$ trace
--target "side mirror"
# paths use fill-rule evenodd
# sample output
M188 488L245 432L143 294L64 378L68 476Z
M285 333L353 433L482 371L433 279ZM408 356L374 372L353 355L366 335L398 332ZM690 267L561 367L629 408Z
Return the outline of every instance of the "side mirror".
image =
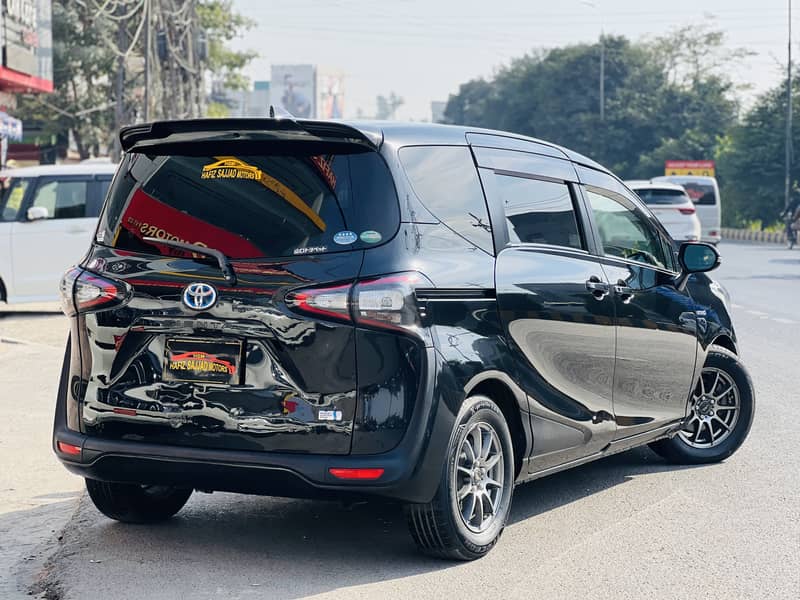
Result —
M28 221L35 221L49 218L49 212L47 208L42 206L33 206L28 209L26 215Z
M678 256L679 262L682 268L682 272L677 279L676 284L679 289L683 289L689 276L694 273L707 272L717 268L721 261L720 255L715 247L709 244L697 242L685 242L680 245Z

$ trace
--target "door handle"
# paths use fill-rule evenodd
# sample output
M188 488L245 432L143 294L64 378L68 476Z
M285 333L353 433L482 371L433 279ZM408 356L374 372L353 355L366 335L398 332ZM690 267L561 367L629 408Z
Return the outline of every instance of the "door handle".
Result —
M602 300L610 293L610 287L608 283L602 281L596 276L591 276L585 283L586 289L590 291L596 300Z
M623 280L618 280L617 284L614 286L614 290L615 294L619 296L620 300L627 305L635 296L634 292L631 288L627 286L627 282Z

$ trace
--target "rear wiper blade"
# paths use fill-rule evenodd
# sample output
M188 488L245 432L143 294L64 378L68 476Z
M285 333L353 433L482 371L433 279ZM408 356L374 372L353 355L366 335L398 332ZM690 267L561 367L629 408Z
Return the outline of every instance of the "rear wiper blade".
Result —
M145 242L164 245L215 258L227 282L231 285L236 285L237 281L236 276L229 259L225 254L218 250L200 245L185 243L177 241L152 237L142 237Z

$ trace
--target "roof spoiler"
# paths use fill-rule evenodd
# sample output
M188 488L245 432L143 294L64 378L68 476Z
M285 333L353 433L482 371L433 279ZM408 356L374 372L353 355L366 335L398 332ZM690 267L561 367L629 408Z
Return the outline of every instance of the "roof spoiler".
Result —
M152 150L160 146L179 146L194 142L275 141L296 141L349 143L364 146L377 151L381 145L384 137L364 132L344 123L327 121L299 120L276 118L230 118L228 119L202 119L163 121L127 126L122 128L119 135L123 151Z

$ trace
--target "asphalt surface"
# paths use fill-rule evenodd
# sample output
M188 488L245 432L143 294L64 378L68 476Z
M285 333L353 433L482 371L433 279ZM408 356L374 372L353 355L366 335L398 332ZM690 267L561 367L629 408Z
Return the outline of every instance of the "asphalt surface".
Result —
M499 545L484 560L458 565L418 556L397 505L374 503L357 506L220 494L195 494L178 517L160 526L126 526L105 519L78 491L82 483L57 465L49 446L52 407L65 333L65 319L55 315L0 313L0 339L22 341L0 344L0 598L25 597L28 590L52 598L76 599L335 598L410 598L447 597L651 599L657 598L800 599L800 414L797 373L800 362L800 251L790 252L778 246L722 244L723 265L715 276L730 290L742 354L755 383L758 409L750 437L740 451L723 464L691 468L670 467L647 449L637 449L517 488L511 519Z

